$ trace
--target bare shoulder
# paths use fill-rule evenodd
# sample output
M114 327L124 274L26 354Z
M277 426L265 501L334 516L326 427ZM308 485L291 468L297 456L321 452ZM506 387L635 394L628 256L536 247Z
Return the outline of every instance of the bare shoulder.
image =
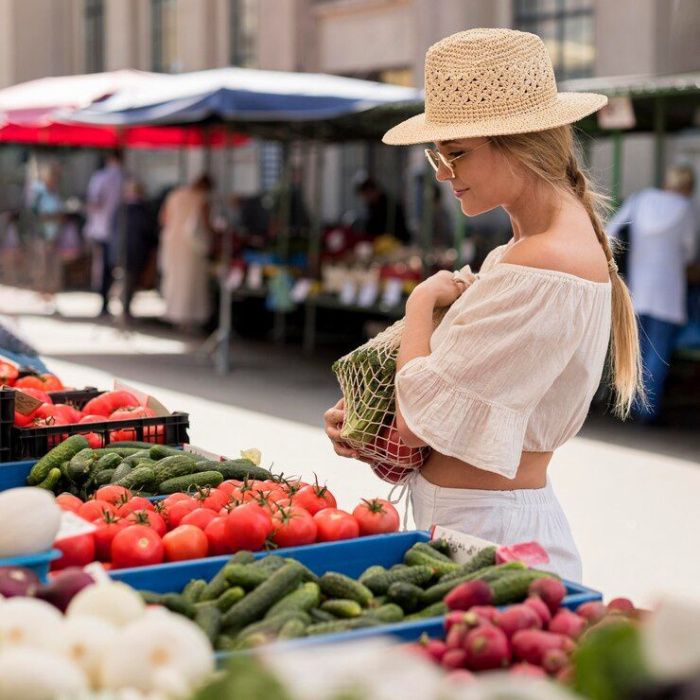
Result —
M605 254L597 241L581 244L568 237L547 233L522 239L511 245L500 261L505 263L566 273L594 282L609 282L609 274Z

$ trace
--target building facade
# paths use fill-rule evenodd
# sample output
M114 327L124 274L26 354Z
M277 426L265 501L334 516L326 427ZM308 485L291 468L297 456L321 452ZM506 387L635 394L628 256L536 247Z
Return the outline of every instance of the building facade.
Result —
M235 65L277 70L317 71L421 87L423 83L423 60L426 49L441 37L470 27L503 26L538 32L548 46L559 80L574 77L677 73L700 70L700 6L696 0L431 0L0 0L0 87L40 77L126 68L180 72ZM419 154L396 154L403 149L361 145L326 149L326 179L334 185L325 189L324 210L326 217L338 217L352 202L352 177L372 171L394 194L411 192L412 176L423 171ZM253 192L277 161L273 148L256 145L238 150L234 158L234 188ZM649 136L632 137L627 141L622 191L628 192L652 182L653 147ZM156 182L170 178L183 161L173 152L134 156L136 165L154 170ZM596 175L605 183L610 171L610 147L603 141L593 149L592 162ZM680 147L691 159L698 159L697 138L682 138ZM188 154L187 170L191 175L204 165L201 153ZM678 147L670 147L667 158L677 158ZM222 158L213 163L224 177Z

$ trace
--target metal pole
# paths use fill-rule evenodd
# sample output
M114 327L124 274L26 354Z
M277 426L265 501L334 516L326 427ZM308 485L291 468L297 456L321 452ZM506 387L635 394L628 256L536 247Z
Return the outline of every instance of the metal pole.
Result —
M665 164L666 120L666 105L664 97L659 97L654 100L654 134L655 138L654 159L654 176L655 186L659 188L663 186Z
M325 160L325 151L322 143L318 142L313 146L314 171L314 207L312 213L309 248L309 275L314 279L320 277L320 255L323 214L322 210L323 192L323 176ZM307 299L305 305L304 331L303 348L305 353L309 354L313 352L315 345L315 326L316 312L315 303Z

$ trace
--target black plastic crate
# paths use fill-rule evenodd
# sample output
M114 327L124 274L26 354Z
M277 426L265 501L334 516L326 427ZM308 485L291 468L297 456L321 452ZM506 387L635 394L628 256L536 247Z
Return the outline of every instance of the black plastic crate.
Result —
M74 407L80 410L88 401L105 392L94 387L85 387L84 389L78 390L72 390L66 389L58 391L53 391L47 392L54 404L66 404Z
M189 414L179 412L163 417L140 418L115 421L34 428L14 428L14 392L10 390L0 390L0 462L24 460L40 457L71 435L95 433L98 437L102 446L118 440L134 440L159 444L177 445L188 442ZM82 408L88 400L103 392L91 388L80 391L68 392L52 392L52 398L57 403L67 403L73 399L75 408ZM62 394L62 400L58 401L58 394ZM9 416L9 422L5 421L5 415Z

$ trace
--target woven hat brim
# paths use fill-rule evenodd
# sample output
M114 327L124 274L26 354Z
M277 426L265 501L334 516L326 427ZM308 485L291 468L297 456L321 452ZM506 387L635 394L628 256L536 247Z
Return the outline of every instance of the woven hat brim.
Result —
M407 145L465 138L494 136L541 131L573 123L597 111L607 104L608 98L604 95L593 93L558 93L555 103L543 109L531 112L462 123L443 123L427 122L425 112L406 120L386 132L382 140L386 145Z

